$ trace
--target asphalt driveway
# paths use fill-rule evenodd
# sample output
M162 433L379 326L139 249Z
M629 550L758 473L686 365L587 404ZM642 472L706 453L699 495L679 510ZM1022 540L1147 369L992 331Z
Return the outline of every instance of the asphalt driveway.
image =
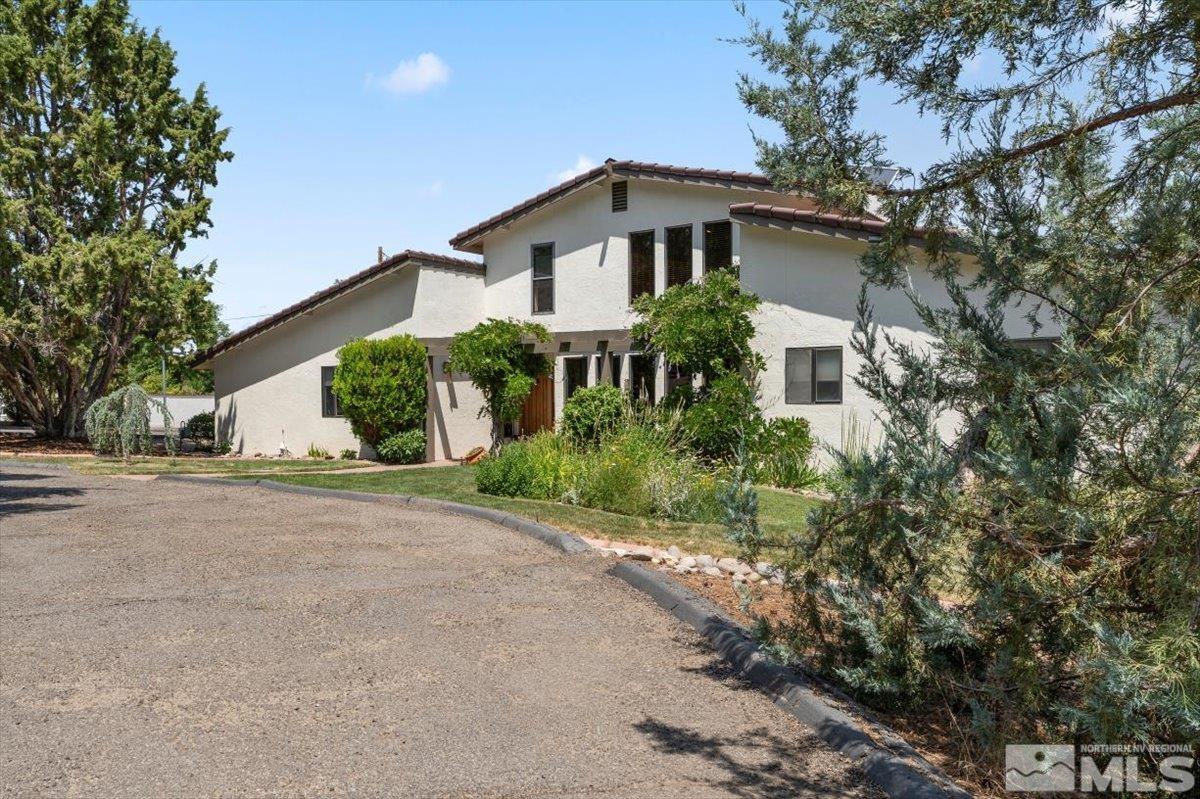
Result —
M226 796L553 796L708 797L876 796L857 770L762 695L733 679L693 633L623 583L604 574L600 558L572 557L490 523L389 505L305 497L249 488L83 477L60 471L0 465L0 796L173 797Z

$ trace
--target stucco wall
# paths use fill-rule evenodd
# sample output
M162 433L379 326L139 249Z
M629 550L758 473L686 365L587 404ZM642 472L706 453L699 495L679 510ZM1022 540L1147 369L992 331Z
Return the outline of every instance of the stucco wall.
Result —
M756 330L753 347L766 359L766 367L760 377L763 411L768 418L787 416L807 418L818 440L837 447L843 443L844 434L855 427L874 441L878 436L880 425L875 416L880 409L852 380L863 362L849 347L856 318L858 294L863 281L856 261L866 248L864 243L803 232L783 231L745 224L741 237L742 284L763 299L754 319ZM785 404L785 349L795 347L818 347L841 346L843 359L843 401L838 404ZM872 288L869 293L880 329L901 342L927 346L933 339L923 328L903 290ZM945 290L925 269L918 267L911 272L912 287L924 300L937 307L949 306ZM1006 319L1006 333L1015 337L1032 335L1022 313L1014 310ZM952 435L960 420L948 414L937 422L944 436ZM1045 328L1038 335L1055 335L1053 328Z
M412 265L369 283L332 302L297 317L215 358L213 365L219 436L241 454L276 454L283 443L294 454L303 454L312 443L335 454L344 448L361 450L345 419L321 416L321 367L337 365L336 349L355 337L383 337L408 332L423 338L448 336L475 323L481 306L482 277L465 272ZM487 442L486 425L480 438L475 413L479 403L477 394L465 379L453 381L456 403L439 405L445 430L430 430L430 456L435 459L458 456L474 445Z
M660 293L665 287L666 246L664 228L692 224L693 275L703 275L703 223L729 219L728 206L733 202L755 201L799 204L795 197L650 180L629 180L628 211L612 213L610 184L597 184L515 223L511 228L493 233L484 240L484 255L487 266L485 308L487 316L531 318L555 332L618 329L627 329L635 319L629 304L629 232L655 230L656 289ZM531 244L554 242L555 313L532 315L530 257ZM733 225L733 253L738 254L739 226Z

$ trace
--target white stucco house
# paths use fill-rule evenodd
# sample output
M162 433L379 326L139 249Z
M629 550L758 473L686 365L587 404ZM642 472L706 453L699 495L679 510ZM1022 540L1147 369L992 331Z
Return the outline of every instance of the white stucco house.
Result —
M754 344L767 363L760 377L764 415L806 417L818 439L837 445L847 424L868 425L877 410L851 379L860 364L849 346L861 279L856 260L884 224L877 218L818 213L805 197L776 190L765 176L746 173L612 160L464 230L449 241L462 257L405 251L358 272L224 340L196 358L199 365L214 371L218 436L242 454L276 453L282 444L299 453L313 443L331 452L360 448L328 387L339 347L351 338L412 333L428 346L428 459L456 458L489 441L489 423L477 415L482 401L466 376L448 369L447 345L454 334L489 318L512 317L540 322L554 334L552 343L538 346L554 359L553 376L534 389L514 435L554 424L567 397L579 387L607 381L651 402L665 395L681 377L665 363L641 355L630 337L632 297L691 280L703 280L706 272L737 264L743 287L761 297ZM878 322L903 341L928 339L902 292L872 291ZM945 295L931 276L918 270L912 276L913 287L936 305ZM1014 312L1008 333L1015 337L1029 336L1028 323Z

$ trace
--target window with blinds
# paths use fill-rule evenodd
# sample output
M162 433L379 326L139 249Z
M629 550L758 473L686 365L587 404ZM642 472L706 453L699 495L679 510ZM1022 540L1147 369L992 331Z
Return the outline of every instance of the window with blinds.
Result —
M554 274L553 270L554 248L554 243L532 244L531 251L532 297L532 314L548 314L554 312Z
M666 228L667 269L666 282L666 288L678 285L682 285L692 280L692 225Z
M630 302L643 294L649 294L653 296L655 292L655 273L654 230L629 233L630 259L630 279L629 284Z
M730 221L706 222L703 228L704 244L704 269L705 273L720 269L726 269L732 266L732 225Z
M785 404L832 404L842 402L842 347L786 348L785 353Z

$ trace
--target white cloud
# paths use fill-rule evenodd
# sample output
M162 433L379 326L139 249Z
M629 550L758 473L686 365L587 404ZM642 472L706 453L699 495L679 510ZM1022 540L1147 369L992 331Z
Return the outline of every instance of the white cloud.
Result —
M415 59L403 61L388 75L378 79L372 75L367 76L367 84L376 86L394 94L417 94L425 92L438 85L448 82L450 75L450 67L435 53L427 52L418 55Z
M576 176L595 168L597 164L585 155L580 154L573 167L567 169L551 175L551 182L557 184L568 180Z

